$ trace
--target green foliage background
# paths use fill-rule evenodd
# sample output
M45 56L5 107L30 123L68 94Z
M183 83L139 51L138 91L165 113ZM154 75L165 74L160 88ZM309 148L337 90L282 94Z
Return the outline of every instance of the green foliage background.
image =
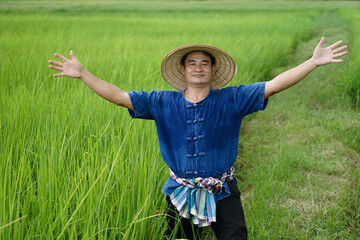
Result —
M289 64L292 55L302 43L310 40L319 29L315 22L326 12L337 12L338 2L324 3L264 2L258 3L242 2L150 2L106 2L101 4L96 2L19 2L9 1L0 3L0 163L0 239L7 239L75 239L160 239L164 231L164 197L161 193L161 189L168 176L168 169L162 161L158 148L155 124L150 121L132 120L126 111L99 98L78 80L52 77L53 72L47 68L47 60L53 59L52 53L57 52L66 56L71 49L87 69L99 77L118 86L125 91L172 90L160 76L160 64L166 54L180 45L199 43L214 45L228 51L238 65L238 74L230 85L247 84L271 79L279 68ZM262 239L293 238L315 238L319 232L309 230L306 225L294 229L282 225L273 236L267 224L287 221L280 213L290 216L286 219L293 219L297 213L290 210L278 211L278 216L268 209L272 199L266 196L272 192L282 191L280 185L261 194L261 199L244 197L252 235ZM339 86L340 91L348 92L353 100L343 96L340 101L352 101L355 113L359 102L359 72L357 67L360 60L355 47L360 40L358 33L358 9L343 9L339 13L352 35L350 40L354 47L353 52L349 57L352 63L348 65L344 74L346 85ZM326 225L321 236L356 238L358 233L350 228L340 233L334 230L346 226L346 222L336 224L337 214L347 208L340 205L332 216L334 226ZM249 192L247 181L255 182L266 176L266 172L261 175L251 175L251 168L240 160L238 176L243 183L240 187L243 193ZM301 147L282 152L284 162L292 157L296 166L302 161ZM358 151L359 130L350 124L352 135L348 135L348 146ZM351 200L359 196L356 184L348 193ZM262 156L267 150L248 147L243 151L252 150ZM346 3L341 6L359 7L357 3ZM255 210L266 214L260 218L256 218ZM278 174L285 174L289 169L280 169ZM355 169L352 176L355 182L358 173ZM269 166L273 171L279 162ZM312 48L306 51L311 56ZM269 222L264 225L264 217Z

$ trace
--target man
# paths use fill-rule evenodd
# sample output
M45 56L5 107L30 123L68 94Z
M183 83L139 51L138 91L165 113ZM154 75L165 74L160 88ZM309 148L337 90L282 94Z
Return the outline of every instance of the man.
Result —
M57 77L64 76L79 78L100 96L120 106L128 108L131 117L155 120L158 134L160 150L163 159L170 169L170 175L162 191L167 197L168 207L168 235L192 239L199 235L203 226L211 226L218 239L247 239L247 231L241 202L233 167L238 151L238 140L242 118L249 114L266 108L269 97L294 85L319 66L330 63L343 62L338 58L345 55L347 46L340 46L342 41L337 42L328 47L324 48L325 38L322 38L316 47L311 58L298 66L279 75L271 81L233 87L222 88L231 80L236 71L235 65L231 57L222 50L211 46L198 44L184 46L176 49L167 55L162 63L161 70L164 79L172 86L181 91L125 92L113 85L99 79L84 69L71 50L70 52L71 60L58 54L54 55L63 62L50 61L50 68L62 72L53 75ZM179 231L175 231L180 223Z

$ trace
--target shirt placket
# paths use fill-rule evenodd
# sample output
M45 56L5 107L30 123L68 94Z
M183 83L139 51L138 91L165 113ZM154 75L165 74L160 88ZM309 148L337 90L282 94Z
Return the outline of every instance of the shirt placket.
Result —
M193 103L189 103L186 108L187 112L186 117L187 115L187 127L186 132L187 132L186 136L187 146L187 155L186 174L188 178L197 177L205 173L205 168L203 159L205 155L205 145L204 126L204 122L203 111L204 107L202 103L201 104Z

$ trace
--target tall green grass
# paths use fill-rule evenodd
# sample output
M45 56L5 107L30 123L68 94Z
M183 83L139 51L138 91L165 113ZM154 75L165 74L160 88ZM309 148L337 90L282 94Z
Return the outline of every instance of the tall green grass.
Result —
M293 11L284 13L274 12L243 12L227 14L221 13L162 13L84 14L59 13L55 14L6 14L0 17L1 51L1 163L0 204L2 211L0 222L0 238L15 239L35 237L44 238L107 238L144 239L150 237L157 240L163 233L164 196L160 192L169 172L160 158L154 124L149 121L131 120L126 111L99 98L77 79L54 79L46 64L55 51L66 55L71 48L89 71L125 90L153 90L170 89L161 78L159 69L162 58L174 48L184 44L197 43L212 44L228 51L239 65L239 74L232 84L256 82L269 75L272 68L285 62L288 55L299 40L311 35L311 19L317 12L302 13ZM290 25L283 25L284 20Z
M76 13L84 11L92 11L96 12L100 11L113 12L136 11L146 12L150 11L154 12L179 11L224 11L255 10L296 10L300 9L305 10L337 10L344 7L351 8L360 8L360 3L357 1L321 1L277 0L254 1L248 0L224 0L220 1L204 0L170 0L166 1L162 0L134 0L130 1L118 0L107 0L109 1L95 0L90 1L82 0L63 0L55 1L41 0L37 1L19 0L9 0L7 1L0 1L0 9L22 12L44 12L48 11L63 12L71 11Z
M360 35L358 30L360 29L360 17L358 9L344 9L339 13L343 19L349 23L349 29L352 34L352 45L350 53L351 61L348 67L348 70L344 76L344 80L346 84L346 90L351 99L354 108L359 110L360 106L360 70L358 66L360 65L360 57L358 53L360 50L359 43L360 45Z
M67 56L70 48L89 71L126 91L172 89L161 79L160 64L165 55L178 46L193 43L211 44L227 51L238 65L238 74L230 85L246 84L269 79L273 69L284 64L299 42L309 38L313 32L312 20L319 15L318 11L292 11L243 11L221 12L210 11L186 12L181 11L163 12L111 12L79 11L20 13L5 10L0 17L0 139L0 239L28 239L32 238L49 239L160 239L164 231L164 197L161 193L161 189L168 176L168 169L162 161L158 147L155 125L152 121L133 120L129 117L127 111L109 103L95 95L80 80L52 77L53 72L47 68L47 60L54 58L52 53L57 52Z
M248 140L239 142L243 149L236 164L243 167L240 180L243 187L243 195L250 234L254 239L359 239L359 163L360 157L358 148L359 124L359 113L352 109L343 88L337 86L342 83L341 77L346 71L346 63L352 60L344 56L344 63L329 65L317 69L297 85L271 98L267 110L252 118L245 119L242 138ZM316 29L314 36L308 41L299 44L287 67L281 68L279 72L283 71L302 62L306 58L322 36L327 36L327 45L342 39L349 45L349 52L352 45L348 42L349 34L346 23L340 20L337 12L326 12L313 22Z

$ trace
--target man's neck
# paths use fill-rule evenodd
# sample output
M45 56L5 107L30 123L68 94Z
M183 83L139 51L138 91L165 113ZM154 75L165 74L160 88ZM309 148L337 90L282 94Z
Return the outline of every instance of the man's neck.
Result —
M210 87L205 87L199 88L188 86L188 88L184 91L184 95L187 101L192 102L194 103L199 102L206 98L209 93L210 89Z

